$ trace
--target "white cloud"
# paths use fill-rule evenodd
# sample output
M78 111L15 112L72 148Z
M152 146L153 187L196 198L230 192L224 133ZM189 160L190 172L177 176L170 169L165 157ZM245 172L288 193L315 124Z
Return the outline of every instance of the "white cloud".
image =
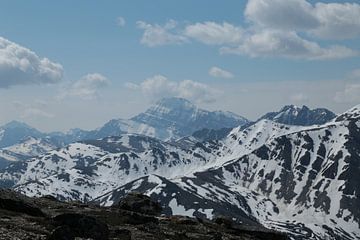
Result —
M210 67L209 74L211 76L217 78L232 78L235 76L230 72L215 66L211 68Z
M255 24L268 28L294 31L295 30L303 30L312 29L318 26L320 23L316 16L313 13L313 6L305 0L249 0L246 7L245 12L245 16L251 21Z
M335 45L324 48L317 43L301 38L296 32L264 30L249 36L243 43L236 47L223 47L220 51L224 54L232 54L247 55L253 57L282 57L298 59L319 60L339 59L359 55L356 51L343 46Z
M360 83L353 83L349 84L346 84L344 89L342 91L338 91L335 96L334 100L338 103L349 103L358 104L360 101Z
M176 31L177 22L173 20L169 20L165 25L151 24L142 21L138 21L137 23L137 27L144 30L144 32L141 39L141 43L145 45L150 47L154 47L163 45L176 44L181 44L187 42L187 38Z
M98 73L91 73L93 74L88 74L84 76L79 80L75 82L68 88L63 91L60 95L60 99L62 99L66 97L67 96L72 96L79 97L85 100L90 100L98 97L98 93L99 89L103 88L109 85L109 80L104 76Z
M144 33L141 42L149 47L171 44L180 44L192 39L208 45L220 45L220 53L238 54L253 57L278 57L311 60L324 60L339 59L358 56L359 52L343 45L337 44L327 44L323 42L318 42L319 38L326 40L352 39L360 36L360 5L356 3L319 3L313 4L306 0L249 0L246 6L244 14L249 26L245 28L225 22L219 23L207 21L189 24L182 30L178 28L175 21L170 21L163 26L150 24L143 22L138 22L138 27L144 29Z
M240 42L242 39L243 34L243 30L241 27L237 27L231 24L225 22L220 24L213 22L205 22L203 23L197 23L189 25L185 28L184 33L187 36L209 45L213 45L232 44Z
M124 27L126 25L126 21L125 18L121 17L117 17L116 22L119 27Z
M55 83L59 82L63 76L63 68L60 64L52 62L46 58L41 58L30 50L4 38L0 37L0 88L7 88L16 85L42 84Z
M325 39L348 39L355 38L360 36L360 5L356 3L331 3L327 4L323 3L317 3L314 9L314 13L321 23L318 28L314 29L311 33L318 37Z
M274 29L292 31L302 31L313 35L323 39L346 39L355 38L360 36L360 5L356 3L317 3L314 5L305 0L249 0L246 7L245 14L246 18L257 26L264 27L268 29Z
M127 85L127 87L133 90L140 90L144 95L152 100L156 100L160 98L173 96L185 98L191 100L195 102L202 103L214 102L221 93L207 85L202 83L189 80L184 80L180 82L176 82L170 80L164 76L160 75L156 75L147 79L138 85L132 83Z

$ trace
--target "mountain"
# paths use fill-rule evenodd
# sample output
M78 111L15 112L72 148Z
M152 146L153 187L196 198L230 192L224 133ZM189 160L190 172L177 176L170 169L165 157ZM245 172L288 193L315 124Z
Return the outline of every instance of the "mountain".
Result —
M79 142L57 150L50 151L41 157L28 160L20 173L0 172L0 178L17 183L15 190L30 196L40 196L50 194L62 200L71 200L92 201L105 206L110 206L117 203L130 191L141 192L163 203L166 214L179 214L211 219L221 215L228 216L238 222L257 222L267 227L287 232L295 239L360 239L360 149L360 105L338 116L328 123L312 126L291 126L264 119L244 129L240 127L234 128L223 140L211 140L207 142L192 142L186 149L176 144L137 134L124 134L120 136Z
M126 133L135 133L153 137L164 140L168 140L175 139L190 135L194 132L206 128L212 129L231 128L242 125L248 122L248 120L231 112L216 111L212 112L205 110L199 108L186 99L178 98L164 98L144 112L128 120L118 119L111 120L102 127L90 133L87 137L87 139L91 139L102 138L108 136L117 136Z
M213 219L219 216L227 216L239 223L253 224L257 223L269 228L286 232L294 239L360 239L360 215L360 105L359 105L323 124L307 126L287 125L269 120L263 119L253 124L234 128L223 138L199 142L194 136L183 137L177 141L164 141L151 137L138 134L125 134L93 140L80 141L59 149L53 150L24 162L16 168L12 164L0 173L0 184L7 186L15 185L15 190L30 196L42 196L50 194L61 200L77 200L96 203L106 206L116 205L130 192L134 191L143 193L162 203L166 215L176 214ZM208 136L211 131L203 130L199 136Z
M292 105L287 105L277 112L270 112L262 116L259 120L266 119L274 121L280 123L291 125L298 125L302 126L319 125L328 122L337 116L332 112L324 108L319 108L311 110L307 106L299 107Z
M32 157L38 156L58 147L58 146L54 144L51 140L46 138L41 138L27 137L18 142L18 143L11 146L0 149L0 158L9 161L23 161Z
M141 135L127 134L117 137L109 137L97 140L90 140L71 144L64 148L51 151L40 157L34 158L26 162L26 170L21 174L16 174L3 171L0 175L1 179L8 179L10 175L19 177L10 179L18 185L16 190L30 196L40 196L46 194L51 194L62 200L74 200L89 201L105 193L110 189L114 189L141 176L145 176L149 174L158 174L170 178L192 173L197 169L201 169L208 163L215 161L216 158L213 152L219 146L209 144L205 145L197 144L193 149L185 150L169 143L163 142L157 139Z
M35 129L24 123L16 121L12 121L0 127L0 148L8 147L17 143L27 137L33 137L37 138L39 137L43 137L43 133Z
M117 136L128 133L140 134L154 137L165 140L170 139L175 139L189 135L191 135L194 131L202 129L206 126L213 128L209 131L221 131L222 128L226 127L230 128L248 123L246 119L229 112L216 111L212 112L200 109L190 102L184 99L178 98L167 98L160 101L145 112L138 115L129 120L115 119L110 121L100 128L92 131L87 131L80 129L73 129L64 133L59 132L43 133L31 127L24 123L14 121L0 127L0 170L8 165L10 161L22 161L41 154L56 148L66 146L67 144L83 140L96 139L104 138L110 136Z
M360 105L339 116L332 122L317 127L308 127L296 131L290 128L282 134L274 134L264 142L262 138L270 132L261 135L262 131L253 131L260 126L255 127L250 131L246 130L237 132L233 131L228 137L233 140L232 155L238 151L234 149L244 149L244 135L249 136L256 132L256 137L251 139L250 143L263 142L246 154L225 162L222 166L218 166L178 178L166 179L159 176L153 176L137 179L94 200L105 206L115 204L128 192L133 191L142 192L161 202L167 203L169 207L168 211L185 215L212 218L218 215L228 216L242 223L245 215L256 219L266 227L288 232L294 239L360 239L360 152L359 148L360 140Z

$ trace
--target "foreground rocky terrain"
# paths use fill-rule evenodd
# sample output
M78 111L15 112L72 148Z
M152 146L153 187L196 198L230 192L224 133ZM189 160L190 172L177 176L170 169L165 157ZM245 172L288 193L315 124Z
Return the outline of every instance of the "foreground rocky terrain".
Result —
M203 239L224 240L228 239L239 240L277 240L288 239L286 235L269 230L259 225L239 225L224 217L217 217L212 221L182 216L169 216L161 215L162 209L158 203L152 201L149 197L136 193L130 193L117 205L110 208L99 207L94 204L85 204L77 202L61 202L50 196L46 196L39 198L31 198L21 195L10 190L0 190L0 239L43 239L56 240L89 239L101 240L112 239L130 240L131 239L153 240L170 239Z

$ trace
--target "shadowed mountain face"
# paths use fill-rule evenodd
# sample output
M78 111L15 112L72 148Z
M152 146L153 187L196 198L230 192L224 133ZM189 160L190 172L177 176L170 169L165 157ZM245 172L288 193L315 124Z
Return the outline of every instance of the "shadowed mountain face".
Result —
M264 115L258 120L266 119L285 124L290 125L297 125L306 126L322 124L328 122L337 116L332 112L326 109L322 108L318 108L312 110L305 106L301 108L293 105L289 105L284 107L278 112L271 112Z

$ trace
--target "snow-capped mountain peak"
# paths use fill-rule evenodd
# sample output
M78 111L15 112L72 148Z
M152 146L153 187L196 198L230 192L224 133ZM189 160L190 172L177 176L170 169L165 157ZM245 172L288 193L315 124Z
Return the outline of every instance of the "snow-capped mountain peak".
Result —
M299 107L294 105L286 105L277 112L270 112L262 116L259 120L264 119L268 119L280 123L291 125L295 125L306 126L323 124L330 121L336 117L334 113L324 108L311 109L306 106Z
M181 98L164 98L156 103L143 113L137 115L129 120L117 119L110 121L93 133L92 138L99 138L111 135L119 135L125 133L136 133L158 138L164 140L176 139L190 135L196 131L206 128L212 129L231 128L247 123L248 120L233 113L220 111L215 111L213 112L202 109L185 99Z

